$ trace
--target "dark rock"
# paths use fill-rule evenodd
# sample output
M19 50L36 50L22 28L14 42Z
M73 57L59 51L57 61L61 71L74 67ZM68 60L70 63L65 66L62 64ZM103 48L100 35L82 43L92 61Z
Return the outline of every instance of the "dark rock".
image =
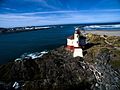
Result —
M110 57L111 54L109 50L103 50L105 51L102 50L98 55L96 58L97 65L96 63L94 66L99 73L101 74L100 77L100 81L97 81L98 84L99 82L98 90L120 90L120 73L116 72L111 66L109 62L110 62L111 58Z
M120 83L119 85L120 79L120 73L116 72L112 67L110 63L111 60L112 62L113 57L113 53L111 53L110 49L101 47L99 46L95 47L95 46L88 50L86 50L86 53L83 59L79 57L73 58L73 57L72 53L65 50L64 46L61 47L53 50L52 50L48 53L44 55L40 58L35 60L24 60L19 62L15 62L9 63L5 65L0 65L0 80L6 83L4 85L3 83L0 87L6 90L6 85L16 81L20 83L21 85L21 89L24 90L65 90L72 89L91 90L119 90L120 88ZM88 63L89 59L91 62L92 60L95 62ZM98 49L99 47L99 51Z
M42 58L34 60L24 60L20 62L14 62L12 66L13 67L10 67L12 74L7 74L6 78L7 77L11 77L11 81L23 81L24 83L23 90L35 90L42 89L47 90L49 89L54 90L77 89L81 88L83 90L88 90L92 89L92 87L95 83L95 78L92 72L92 71L89 70L89 68L88 64L84 63L83 62L83 58L78 58L80 57L73 58L71 54L72 53L67 52L64 48L65 47L61 47L55 50L50 51L48 54L45 55L44 54Z

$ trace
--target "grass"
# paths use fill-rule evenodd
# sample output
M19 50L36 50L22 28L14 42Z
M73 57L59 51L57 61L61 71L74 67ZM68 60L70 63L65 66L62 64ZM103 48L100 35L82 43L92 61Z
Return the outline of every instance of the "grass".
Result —
M109 63L115 68L120 68L120 60L114 60Z
M110 63L114 68L120 68L120 50L116 50L115 49L111 50L112 52L112 61L111 59Z
M91 42L97 44L98 43L104 45L105 45L105 41L103 37L100 37L100 35L92 34L93 33L89 33L88 32L87 37L90 43Z
M112 43L112 45L116 47L120 47L120 37L118 36L109 36L108 38L107 36L107 41L111 43Z

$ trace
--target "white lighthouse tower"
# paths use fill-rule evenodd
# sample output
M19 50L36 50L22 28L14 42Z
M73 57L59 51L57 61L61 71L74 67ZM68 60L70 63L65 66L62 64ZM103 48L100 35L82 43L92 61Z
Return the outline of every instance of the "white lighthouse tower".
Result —
M73 41L74 45L74 48L73 57L79 57L77 56L82 57L83 57L83 51L81 47L80 46L80 41L79 43L80 39L80 33L81 35L79 28L77 28L75 29L74 38L74 43Z
M79 47L79 39L80 33L79 28L76 28L75 30L74 37L73 46L75 47Z
M67 38L67 50L74 52L73 53L73 57L78 57L76 56L83 57L83 51L81 47L86 44L85 40L86 41L84 36L84 39L82 35L81 37L81 33L79 28L76 28L75 31L74 35L71 36Z

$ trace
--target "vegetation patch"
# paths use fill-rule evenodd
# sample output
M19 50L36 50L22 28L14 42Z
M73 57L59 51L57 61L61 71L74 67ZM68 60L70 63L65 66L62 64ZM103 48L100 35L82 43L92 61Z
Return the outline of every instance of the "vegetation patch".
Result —
M107 36L107 41L111 43L112 43L113 46L120 47L120 37L118 36L109 36L108 38Z
M120 68L120 60L113 60L109 63L115 68Z
M99 35L94 34L90 33L87 34L88 41L93 43L100 44L104 44L105 45L106 44L104 38Z

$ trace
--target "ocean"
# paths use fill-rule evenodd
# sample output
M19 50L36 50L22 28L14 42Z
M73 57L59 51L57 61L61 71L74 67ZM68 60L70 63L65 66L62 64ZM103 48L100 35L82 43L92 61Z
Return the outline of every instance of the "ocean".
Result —
M1 34L0 37L0 64L7 63L7 62L15 60L15 59L20 57L22 54L27 53L40 52L44 50L49 50L59 47L63 45L66 45L66 38L74 32L74 27L72 26L62 26L64 27L59 26L55 26L55 27L50 29L44 30L33 31L27 32L14 33L8 34Z
M14 61L15 59L20 57L22 54L27 53L40 52L46 50L50 50L54 49L63 45L66 45L66 38L72 34L74 33L75 26L79 26L81 24L74 25L75 24L71 25L56 25L53 27L49 29L44 30L32 31L26 32L14 33L4 34L0 34L0 64L2 64L6 63L10 61ZM111 30L113 29L108 29ZM120 28L119 29L120 31Z

